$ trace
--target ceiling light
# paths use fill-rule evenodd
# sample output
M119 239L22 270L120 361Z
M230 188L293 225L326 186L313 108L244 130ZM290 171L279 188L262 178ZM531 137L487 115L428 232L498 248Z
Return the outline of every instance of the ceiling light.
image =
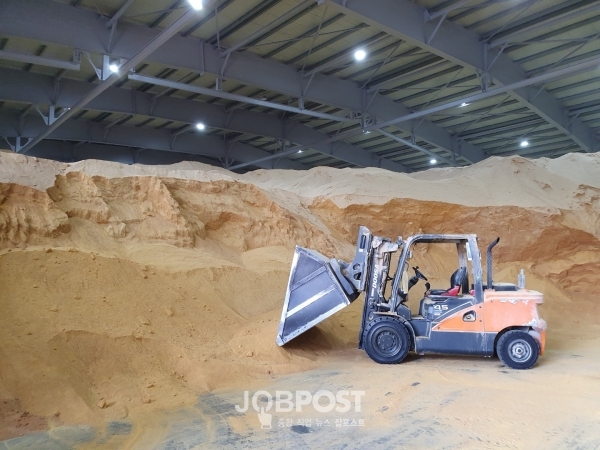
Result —
M205 130L206 127L205 126L203 123L198 123L197 125L196 123L196 128L201 131Z
M430 165L431 163L432 165L437 163L437 160L435 159L431 159L430 161Z
M356 50L354 54L354 58L358 61L361 61L365 59L367 55L365 50L361 49L357 50Z
M201 10L203 8L202 1L203 0L188 0L193 9L197 10Z
M529 146L529 142L526 140L525 140L521 142L520 145L521 147L525 147Z
M109 70L114 73L118 73L119 71L119 66L115 63L111 63L109 66Z
M469 104L464 102L459 106L461 107L465 107L469 105Z

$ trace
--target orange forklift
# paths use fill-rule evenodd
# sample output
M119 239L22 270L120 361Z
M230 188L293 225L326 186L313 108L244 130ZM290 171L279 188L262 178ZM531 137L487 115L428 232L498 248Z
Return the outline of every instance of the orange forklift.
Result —
M537 306L543 303L543 293L526 289L522 270L517 285L492 281L492 249L499 242L499 238L489 245L487 251L487 283L484 282L476 234L419 234L393 242L389 239L375 236L365 227L359 227L355 259L349 264L337 259L329 259L314 250L296 247L276 342L281 346L351 303L364 292L364 307L358 341L358 349L364 349L371 359L382 364L400 363L411 350L420 355L431 354L445 354L491 356L497 355L505 365L515 369L528 369L534 366L545 345L546 322L538 316ZM409 274L414 244L429 244L448 243L455 244L458 255L458 267L451 277L449 286L433 290L427 278L417 267L413 267L414 275ZM413 314L405 304L409 292L420 280L425 281L425 294L420 302L418 314ZM389 275L392 254L400 252L397 269L394 276Z

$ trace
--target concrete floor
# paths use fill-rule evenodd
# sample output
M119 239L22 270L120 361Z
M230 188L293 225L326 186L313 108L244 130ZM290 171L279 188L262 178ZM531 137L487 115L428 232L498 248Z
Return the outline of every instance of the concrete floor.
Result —
M365 391L359 412L318 412L311 406L304 407L302 412L272 412L272 429L261 429L257 413L251 408L246 414L237 412L234 405L243 403L243 391L218 391L200 396L195 407L173 411L164 411L150 418L146 423L110 422L102 430L84 426L62 428L1 442L0 450L116 448L171 450L203 448L290 448L294 449L409 448L555 448L600 449L600 360L597 356L600 339L591 340L572 336L554 336L549 341L548 350L533 370L515 371L503 366L497 358L421 357L410 355L401 365L385 366L374 364L360 351L335 357L321 369L274 378L270 383L249 387L250 396L261 388L274 395L277 390L306 390L312 392L327 389L335 393L342 389ZM362 419L365 426L343 426L344 418L349 423ZM330 427L318 426L317 421L329 420ZM341 419L342 426L335 426L335 419ZM311 419L310 427L303 424L305 419Z

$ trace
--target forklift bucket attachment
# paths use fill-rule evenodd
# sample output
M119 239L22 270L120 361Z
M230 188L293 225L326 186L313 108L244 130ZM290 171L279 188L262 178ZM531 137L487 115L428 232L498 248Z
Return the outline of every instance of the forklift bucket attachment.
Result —
M351 303L360 294L352 283L341 272L348 269L348 265L341 261L333 259L329 260L321 254L315 251L296 246L294 255L284 304L276 342L280 346L316 325Z

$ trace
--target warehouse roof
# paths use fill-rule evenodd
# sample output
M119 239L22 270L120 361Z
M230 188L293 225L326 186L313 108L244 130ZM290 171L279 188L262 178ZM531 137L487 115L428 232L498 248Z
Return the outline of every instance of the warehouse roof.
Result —
M600 57L600 2L541 0L325 0L205 0L202 10L191 10L187 0L4 0L0 7L0 137L4 148L65 161L93 158L130 162L159 163L193 159L238 170L262 168L358 167L376 166L398 171L416 171L434 167L469 165L494 154L555 157L571 152L596 152L600 122L600 85L597 80ZM130 72L120 70L162 33L176 34L134 65ZM99 87L103 91L83 105L79 101Z

